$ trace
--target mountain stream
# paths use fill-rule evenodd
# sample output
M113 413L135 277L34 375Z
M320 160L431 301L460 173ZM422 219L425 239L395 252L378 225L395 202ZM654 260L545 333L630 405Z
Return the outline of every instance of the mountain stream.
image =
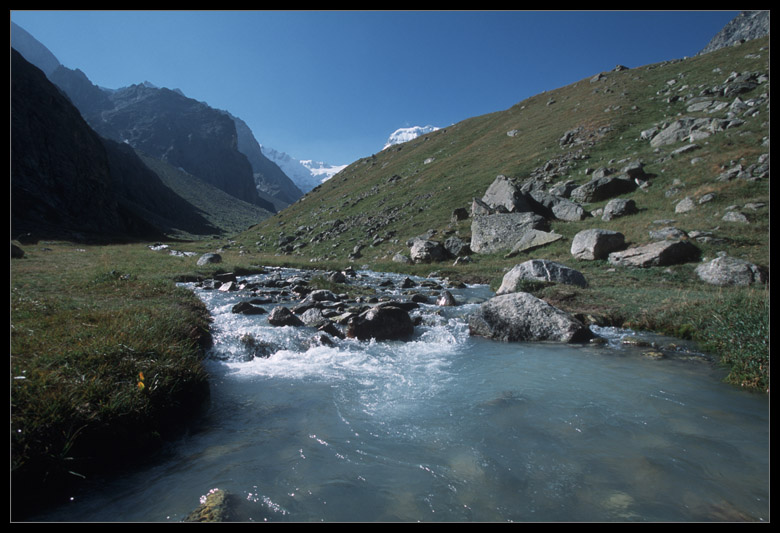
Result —
M224 489L232 496L234 520L264 522L365 522L750 521L769 521L769 396L744 392L722 382L723 372L702 355L688 350L659 359L642 356L648 349L622 342L635 332L593 327L607 342L603 344L500 343L468 335L467 315L493 294L486 285L449 289L460 305L449 307L423 303L409 314L419 319L411 341L335 339L332 345L312 342L314 327L269 326L267 314L247 315L230 312L236 303L247 299L245 291L209 290L185 283L206 303L212 315L214 344L206 363L211 376L211 399L206 413L191 430L148 464L36 519L41 521L178 522L188 515L211 489ZM399 287L406 276L358 270L354 282L377 287L395 297L405 297ZM270 268L267 273L248 277L247 282L297 277L301 271ZM268 357L252 357L247 354L247 334L271 347ZM263 305L268 312L279 303Z

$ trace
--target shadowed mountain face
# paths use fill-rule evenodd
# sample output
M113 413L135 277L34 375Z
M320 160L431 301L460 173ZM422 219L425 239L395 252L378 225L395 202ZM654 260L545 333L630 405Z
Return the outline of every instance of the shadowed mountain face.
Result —
M275 212L274 206L259 197L255 187L252 168L246 157L238 151L236 127L230 117L195 100L187 98L172 90L153 88L142 85L134 85L108 94L107 107L96 108L82 107L86 119L95 130L103 136L121 143L126 143L143 153L162 160L177 168L181 168L226 192L242 200ZM64 77L62 67L53 77L58 81Z
M43 72L12 50L11 116L11 182L12 236L31 231L35 236L103 240L152 239L161 238L170 227L183 227L195 233L212 233L216 231L193 207L164 185L156 174L150 171L130 148L101 138L84 120L79 112L62 92L47 79Z

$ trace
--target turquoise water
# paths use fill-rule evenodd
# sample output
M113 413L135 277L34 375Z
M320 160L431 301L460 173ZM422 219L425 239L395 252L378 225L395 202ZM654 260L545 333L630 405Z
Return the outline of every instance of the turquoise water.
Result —
M721 383L722 374L702 357L669 357L656 361L618 341L625 331L600 330L611 341L604 345L565 345L542 343L498 343L469 336L465 317L491 293L485 286L450 290L463 305L446 309L426 304L411 314L421 317L412 340L388 342L341 340L331 347L312 343L313 328L268 326L266 315L244 316L229 312L246 294L194 289L212 311L215 345L207 363L211 378L211 404L203 419L147 468L107 483L94 492L76 495L71 503L39 519L63 521L180 521L213 488L225 489L232 495L236 519L256 522L419 521L529 522L533 521L769 521L769 404L767 396L748 393ZM240 338L248 333L273 345L271 357L250 359ZM391 279L397 285L401 277L361 272L364 282Z

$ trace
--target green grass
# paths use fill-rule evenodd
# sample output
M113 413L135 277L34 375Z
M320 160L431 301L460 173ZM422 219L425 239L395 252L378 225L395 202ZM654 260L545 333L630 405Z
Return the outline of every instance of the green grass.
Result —
M11 386L12 474L15 502L27 503L31 494L49 490L54 494L76 481L110 469L125 460L134 460L154 450L178 421L194 413L208 396L208 380L201 363L202 345L208 338L208 313L191 292L175 286L169 273L181 265L176 258L159 256L142 246L82 247L66 243L46 244L49 252L28 248L26 258L13 261L11 272Z

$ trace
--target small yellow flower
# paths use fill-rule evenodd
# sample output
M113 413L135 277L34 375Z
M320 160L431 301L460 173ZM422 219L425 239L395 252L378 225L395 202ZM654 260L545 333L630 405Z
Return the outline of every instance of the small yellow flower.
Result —
M142 391L145 387L144 383L141 381L139 381L137 385L138 389Z

